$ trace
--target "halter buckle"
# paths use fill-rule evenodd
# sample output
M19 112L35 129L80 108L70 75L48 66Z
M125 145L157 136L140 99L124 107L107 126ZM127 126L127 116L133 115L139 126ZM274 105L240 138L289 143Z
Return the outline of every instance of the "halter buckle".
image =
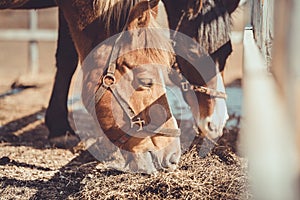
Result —
M115 84L116 79L115 78L114 74L109 73L105 75L104 75L102 80L102 84L105 88L109 88L111 85Z
M136 120L132 119L131 120L131 128L134 128L134 126L138 126L137 132L138 131L144 130L143 129L143 127L145 123L144 119L143 121L140 117L136 118Z
M181 86L183 91L186 92L190 89L190 85L189 82L185 81L183 82L181 82Z
M198 89L200 93L204 93L205 94L210 95L211 91L211 89L201 86L198 88L196 89Z

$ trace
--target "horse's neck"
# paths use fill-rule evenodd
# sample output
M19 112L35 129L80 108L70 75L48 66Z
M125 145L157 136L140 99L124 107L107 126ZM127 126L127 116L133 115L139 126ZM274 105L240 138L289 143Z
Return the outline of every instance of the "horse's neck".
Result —
M230 14L235 11L238 6L239 6L240 0L222 0L223 5L224 5L228 12Z
M168 16L169 26L170 24L170 29L175 30L180 19L182 14L182 9L183 11L186 5L187 4L182 4L180 0L163 0L163 1L165 5Z
M105 25L107 33L110 31L111 25L118 26L116 29L120 30L123 28L125 19L126 19L129 12L134 5L141 0L126 1L124 0L88 0L84 1L80 0L73 0L72 4L76 9L79 13L78 27L81 30L85 29L91 23L99 18Z
M101 43L110 37L122 31L125 24L125 19L131 9L139 0L128 1L122 0L88 0L84 1L80 0L73 0L65 3L61 3L67 15L69 26L71 30L73 39L77 48L81 62L96 45ZM71 4L73 9L69 11L68 7L71 7Z

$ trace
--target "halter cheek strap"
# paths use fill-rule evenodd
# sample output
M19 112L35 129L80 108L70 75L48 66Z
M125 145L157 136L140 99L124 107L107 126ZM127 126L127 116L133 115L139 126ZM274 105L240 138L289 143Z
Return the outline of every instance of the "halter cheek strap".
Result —
M181 90L184 92L190 91L190 90L208 95L213 98L220 98L225 99L227 98L227 94L223 92L217 90L202 86L189 83L189 82L186 78L182 76L182 74L179 69L180 68L175 69L178 73L178 77L181 81ZM184 11L183 9L182 13L175 30L172 36L173 40L172 43L174 48L176 44L175 40L177 33L178 33L183 21L185 17L188 17L187 11ZM178 67L178 64L177 62L174 66L177 64Z
M225 99L227 98L227 94L223 92L217 90L202 86L191 84L185 79L184 81L184 78L181 82L181 88L183 92L186 92L191 90L197 92L208 95L209 96L212 98L220 98Z
M225 92L219 91L215 89L210 88L194 84L189 83L189 81L184 77L179 69L177 62L174 66L175 69L173 73L169 74L170 79L179 87L180 87L183 93L185 93L189 91L192 91L204 94L209 96L212 98L218 98L225 99L227 98L227 94Z

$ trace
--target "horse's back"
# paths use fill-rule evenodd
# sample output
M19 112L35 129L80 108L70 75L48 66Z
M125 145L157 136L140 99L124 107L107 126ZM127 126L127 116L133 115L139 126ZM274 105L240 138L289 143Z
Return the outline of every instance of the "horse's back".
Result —
M0 3L0 9L36 9L53 7L57 6L55 0L1 0Z

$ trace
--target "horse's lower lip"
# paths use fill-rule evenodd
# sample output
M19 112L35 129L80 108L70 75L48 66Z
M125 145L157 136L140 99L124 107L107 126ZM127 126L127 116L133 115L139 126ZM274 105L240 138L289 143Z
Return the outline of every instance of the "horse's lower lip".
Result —
M170 171L174 171L177 167L177 164L171 164L166 167L163 167L164 170L170 172Z
M221 136L222 135L219 131L215 129L216 130L210 131L208 131L207 134L211 139L215 139Z
M175 164L174 166L168 167L163 167L160 169L158 169L164 172L171 172L175 170L176 170L177 166Z
M174 157L173 159L173 154L170 159L169 157L167 161L166 158L165 158L161 160L159 159L155 153L156 152L149 151L149 153L150 153L152 157L152 161L156 169L159 170L167 172L173 171L177 168L178 164L178 163Z

